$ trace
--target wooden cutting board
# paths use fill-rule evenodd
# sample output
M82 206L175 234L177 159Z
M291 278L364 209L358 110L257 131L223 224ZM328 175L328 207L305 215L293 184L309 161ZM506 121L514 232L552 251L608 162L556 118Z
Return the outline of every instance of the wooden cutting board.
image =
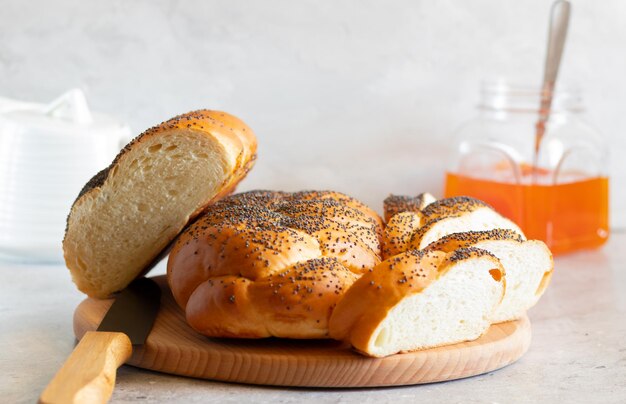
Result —
M268 385L330 387L368 387L418 384L457 379L477 375L498 369L516 361L527 351L531 340L530 323L527 316L517 321L493 325L484 336L475 341L409 353L395 355L380 359L365 357L354 352L345 343L329 340L293 340L279 339L245 340L208 338L196 333L186 324L183 313L173 299L164 276L154 278L163 290L161 309L146 343L141 347L136 347L128 364L142 368L179 375L224 381ZM80 340L86 331L95 330L113 301L87 298L77 308L74 315L74 329L76 337Z

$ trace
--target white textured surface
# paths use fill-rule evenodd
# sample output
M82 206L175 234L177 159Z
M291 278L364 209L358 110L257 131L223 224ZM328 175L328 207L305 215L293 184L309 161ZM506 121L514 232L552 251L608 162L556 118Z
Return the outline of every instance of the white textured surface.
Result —
M313 402L396 403L439 402L470 403L579 402L626 403L626 273L624 269L626 233L616 234L603 250L578 253L557 259L553 281L540 302L530 313L534 340L527 354L516 363L500 370L483 375L457 381L418 386L372 389L294 389L222 383L171 376L124 366L119 372L112 402L241 403ZM70 282L68 271L61 267L8 266L0 265L0 401L10 403L34 402L40 393L73 348L72 312L83 297ZM154 273L163 273L162 264Z
M47 102L74 85L85 89L93 108L126 119L136 132L178 113L201 107L220 108L242 116L259 134L261 160L242 188L337 188L376 206L388 192L414 193L425 190L441 193L445 162L440 152L449 144L453 130L474 114L479 80L504 75L519 82L538 83L541 79L549 2L545 0L397 1L163 1L38 1L4 0L0 3L0 95ZM618 0L576 0L562 72L563 83L578 83L584 90L590 118L612 143L612 202L614 223L626 225L626 161L621 157L626 151L626 91L624 47L626 40L626 2Z

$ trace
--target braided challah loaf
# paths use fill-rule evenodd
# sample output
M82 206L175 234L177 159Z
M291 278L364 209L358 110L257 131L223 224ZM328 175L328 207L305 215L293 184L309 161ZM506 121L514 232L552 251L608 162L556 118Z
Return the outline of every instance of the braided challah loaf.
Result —
M168 281L177 303L185 310L188 323L197 331L208 336L258 338L273 336L291 338L328 338L328 320L332 310L343 294L360 274L372 268L380 262L380 250L381 220L375 212L356 200L337 192L309 192L289 193L262 191L254 191L228 197L215 204L179 237L170 255L168 263Z

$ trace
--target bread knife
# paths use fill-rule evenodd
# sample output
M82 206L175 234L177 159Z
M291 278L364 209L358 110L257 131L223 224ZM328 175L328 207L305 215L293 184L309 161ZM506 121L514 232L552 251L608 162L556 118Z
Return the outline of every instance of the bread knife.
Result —
M147 338L160 308L161 288L150 278L138 278L119 294L103 318L97 330L86 332L69 357L40 396L39 403L104 403L108 401L113 391L117 369L129 359L132 353L133 345L143 345Z

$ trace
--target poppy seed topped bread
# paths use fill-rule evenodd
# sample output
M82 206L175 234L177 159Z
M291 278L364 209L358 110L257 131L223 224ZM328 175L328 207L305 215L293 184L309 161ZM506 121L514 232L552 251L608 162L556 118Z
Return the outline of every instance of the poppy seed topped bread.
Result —
M370 356L382 357L396 353L430 348L475 339L481 336L490 326L490 319L504 296L505 284L505 272L497 258L487 251L475 248L461 248L448 253L435 250L410 250L387 259L359 278L338 303L332 314L329 325L329 331L332 338L347 341L360 352Z
M537 303L550 281L553 271L553 260L551 252L543 242L538 240L526 240L517 232L506 229L496 229L487 231L473 231L450 234L430 244L425 250L451 252L463 248L473 247L483 249L490 252L500 260L506 272L506 291L504 299L494 314L491 322L495 323L519 319L529 309Z
M265 191L251 191L225 198L214 205L178 237L168 260L168 280L173 296L185 313L189 325L202 334L213 337L263 338L269 336L288 338L328 338L328 318L334 306L357 278L380 262L380 246L381 220L376 213L358 201L340 193L329 191L312 191L292 193Z
M243 179L252 166L256 156L256 138L251 129L239 119L225 112L200 110L178 116L149 129L130 142L118 155L109 167L95 175L80 192L69 213L63 246L65 261L78 288L89 296L104 298L124 288L139 275L146 271L190 221L196 217L212 202L232 192L239 181Z
M437 200L431 193L422 193L415 197L400 195L390 195L383 201L384 209L384 218L386 223L396 214L404 212L411 212L420 215L422 210L423 210L429 205Z

